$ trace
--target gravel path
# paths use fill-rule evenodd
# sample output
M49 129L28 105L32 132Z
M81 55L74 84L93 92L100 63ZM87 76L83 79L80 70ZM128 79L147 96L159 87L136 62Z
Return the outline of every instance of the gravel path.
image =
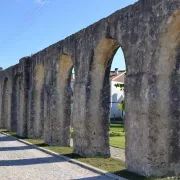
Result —
M122 160L123 161L125 161L125 150L123 149L112 147L110 147L111 157Z
M74 164L67 162L60 158L49 155L38 150L31 146L26 145L11 137L0 134L0 169L1 175L0 180L68 180L72 179L93 180L106 180L111 179L105 176L97 174L91 171Z

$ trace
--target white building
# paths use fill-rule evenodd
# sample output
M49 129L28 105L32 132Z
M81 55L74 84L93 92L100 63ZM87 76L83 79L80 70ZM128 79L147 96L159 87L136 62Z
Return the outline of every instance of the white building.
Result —
M115 70L116 71L111 71L110 74L111 91L110 104L110 118L123 118L124 114L124 112L122 115L122 111L119 109L119 105L124 99L124 91L119 88L120 87L115 87L115 84L124 84L125 71L118 71L117 67ZM71 82L72 94L73 92L75 80L75 76L73 72ZM73 102L72 104L72 109L73 107Z
M121 90L120 87L117 87L114 85L119 84L124 84L125 72L126 71L118 71L117 67L115 70L116 71L111 71L110 75L111 85L111 97L110 112L110 116L111 120L113 118L124 118L122 117L126 114L124 112L122 113L123 112L119 109L119 105L124 99L124 90Z

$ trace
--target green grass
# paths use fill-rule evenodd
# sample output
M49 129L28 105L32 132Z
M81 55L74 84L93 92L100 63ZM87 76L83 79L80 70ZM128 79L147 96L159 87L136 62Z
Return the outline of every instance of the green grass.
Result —
M73 153L73 151L71 147L67 147L51 146L45 144L43 140L39 139L22 138L18 137L16 133L14 132L10 132L6 130L2 129L0 129L0 132L2 132L6 133L10 135L31 143L40 147L42 147L45 149L47 149L66 156L79 161L93 166L98 168L115 174L122 177L126 178L130 180L163 180L163 179L145 178L147 177L140 176L134 173L128 172L130 171L125 170L125 164L123 161L111 158L104 158L100 157L92 158L86 158ZM122 129L120 130L117 128L113 126L111 127L117 129L114 131L120 131L120 134Z
M125 149L125 137L124 128L123 124L110 124L110 146L118 148ZM71 138L73 138L73 128L71 128L70 131L71 134Z
M123 135L123 137L119 136L121 137L116 136L118 137L110 137L110 146L118 148L125 149L125 139Z
M125 149L125 137L124 128L122 124L110 124L110 146L118 148Z
M124 126L123 124L110 124L110 131L120 133L125 133L123 132Z

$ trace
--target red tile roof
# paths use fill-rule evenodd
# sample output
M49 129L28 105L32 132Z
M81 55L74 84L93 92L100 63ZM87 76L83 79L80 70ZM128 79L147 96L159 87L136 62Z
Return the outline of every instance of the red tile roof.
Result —
M115 71L111 71L110 73L110 77L111 81L119 82L124 83L125 72L127 71L123 70L122 71L118 71L118 75L115 75ZM71 82L75 82L75 79L71 78Z
M115 75L115 71L111 71L110 73L110 77L111 81L119 82L124 83L125 72L127 71L118 71L118 75Z

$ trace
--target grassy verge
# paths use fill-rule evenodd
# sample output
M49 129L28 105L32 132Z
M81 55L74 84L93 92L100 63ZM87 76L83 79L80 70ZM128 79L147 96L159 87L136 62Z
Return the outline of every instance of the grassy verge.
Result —
M110 127L110 146L118 148L125 149L125 139L124 126L121 124L111 124ZM73 128L71 128L70 130L71 136L72 139L73 137Z
M122 124L111 124L110 127L110 146L118 148L125 149L125 137L124 128Z
M3 132L10 135L26 141L43 148L46 149L56 152L56 153L64 155L70 158L75 159L79 161L93 166L98 168L115 174L122 177L126 178L130 180L164 180L162 179L158 179L148 178L141 176L138 175L134 173L129 172L126 170L125 169L125 163L122 161L116 159L110 158L104 158L100 157L92 158L86 158L73 153L73 151L71 147L67 147L51 146L45 144L43 140L37 139L24 138L18 137L16 133L14 132L10 132L6 130L2 129L0 129L0 132Z

